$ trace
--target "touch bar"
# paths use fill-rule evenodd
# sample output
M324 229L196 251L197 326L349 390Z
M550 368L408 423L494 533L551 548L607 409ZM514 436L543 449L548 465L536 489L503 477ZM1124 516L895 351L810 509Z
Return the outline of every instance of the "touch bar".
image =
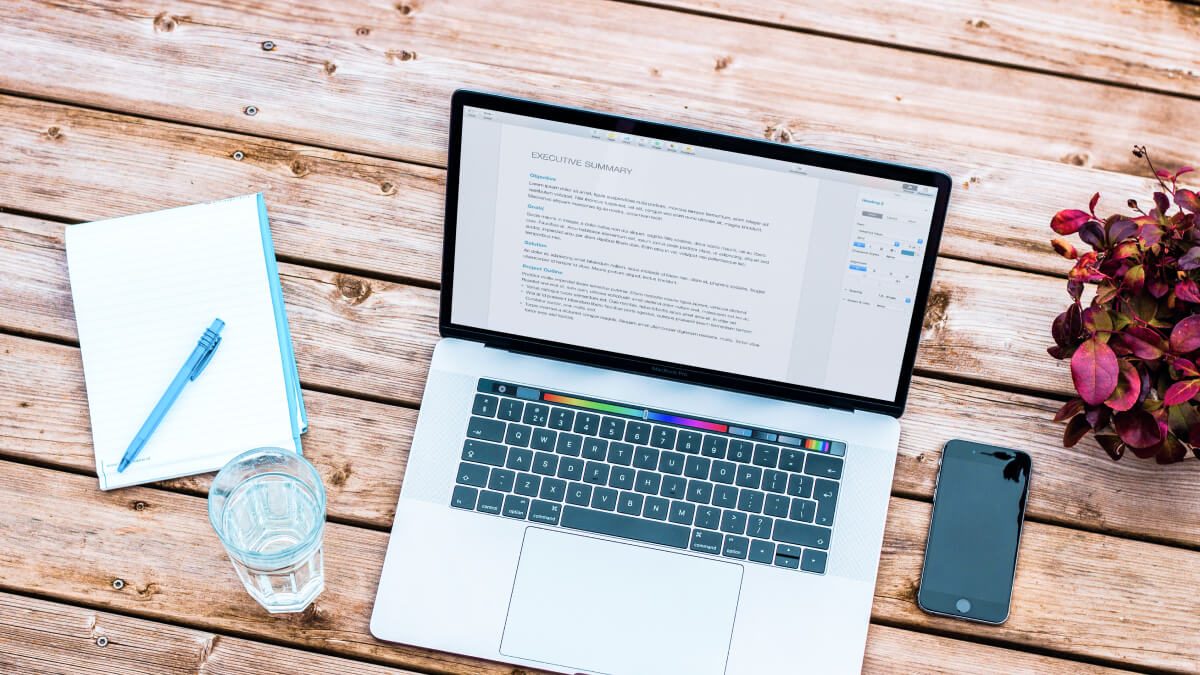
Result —
M547 393L543 393L542 399L548 402L557 403L606 412L632 416L640 418L643 417L644 410L571 397Z
M669 415L654 412L650 412L646 415L649 420L665 422L674 424L724 433L728 431L728 425Z

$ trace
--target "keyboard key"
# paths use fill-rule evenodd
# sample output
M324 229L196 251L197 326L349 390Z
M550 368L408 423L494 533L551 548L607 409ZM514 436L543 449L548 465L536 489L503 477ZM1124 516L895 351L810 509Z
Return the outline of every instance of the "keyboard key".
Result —
M675 449L688 454L699 454L702 441L702 435L698 432L682 430L678 432L678 437L675 445Z
M695 512L695 505L684 501L674 501L671 503L669 520L675 523L685 525L691 525L693 521Z
M490 476L488 486L490 489L502 492L511 492L515 481L516 473L513 471L497 468L492 470Z
M560 459L558 471L558 477L569 480L581 480L585 464L582 460L569 457L564 457Z
M522 471L526 471L530 469L532 465L534 453L530 450L519 448L511 448L508 454L506 466L512 469Z
M462 459L497 466L503 466L508 449L503 445L473 440L465 440Z
M609 469L609 465L602 462L588 461L584 470L583 480L590 484L603 486L608 483Z
M662 477L661 488L659 494L664 497L675 499L683 499L686 494L687 480L679 476L667 475Z
M634 446L626 443L613 441L609 445L607 461L614 464L625 466L631 465L634 453Z
M600 425L599 436L612 440L620 440L623 436L625 428L625 421L614 417L603 417Z
M757 489L761 485L762 469L756 466L739 466L736 482L738 486Z
M557 440L556 449L556 453L575 457L581 454L582 437L576 434L560 433Z
M555 475L558 463L558 457L548 452L537 452L534 458L532 471L542 475L551 476Z
M674 475L679 475L683 474L685 455L670 451L663 451L660 456L658 468L661 472Z
M537 496L540 483L540 477L529 473L522 473L517 476L514 488L514 492L521 495L533 497Z
M645 444L649 441L651 426L646 423L629 421L626 426L624 440L634 444Z
M719 554L723 542L723 538L721 534L714 532L707 532L703 530L692 530L690 549L694 551L712 554Z
M558 525L562 506L557 503L538 500L534 500L530 508L529 520L554 525Z
M676 439L677 433L676 429L669 427L656 425L653 428L650 439L650 444L656 447L664 449L670 449L674 447Z
M737 503L738 495L738 490L736 487L723 485L714 485L712 501L712 505L724 508L735 508Z
M529 445L531 435L532 431L531 427L519 424L509 424L504 438L505 442L511 446L525 447Z
M638 446L634 452L633 465L637 468L655 470L657 466L659 451L653 448L644 446Z
M837 480L841 478L843 463L843 459L839 457L835 457L816 453L808 453L805 465L804 473L810 475Z
M551 409L548 424L549 427L556 430L571 431L574 417L574 411L564 408L558 408L556 407Z
M784 495L771 494L767 494L764 505L763 512L768 515L776 517L787 517L790 509L790 498Z
M750 463L752 459L754 444L748 441L734 439L730 439L727 458L733 461L743 463Z
M557 437L557 432L549 429L535 429L532 433L530 447L536 450L553 451L554 449Z
M637 482L634 490L645 494L654 495L658 493L661 481L661 475L645 470L637 472Z
M830 528L782 520L775 521L773 537L774 541L822 549L828 549L831 532Z
M698 456L691 456L686 458L684 474L690 478L706 479L708 477L711 464L711 460L707 458Z
M756 490L743 489L740 493L737 507L739 510L751 513L761 513L763 507L764 493Z
M696 527L714 530L718 530L720 523L720 517L721 513L720 509L708 506L698 506L694 523Z
M531 403L526 404L522 420L524 424L535 426L545 426L547 422L549 411L549 407L543 404Z
M476 510L482 512L497 515L501 512L504 495L498 492L484 491L480 493L477 505Z
M815 479L810 476L794 474L789 477L787 494L796 497L811 498Z
M774 543L768 541L756 540L752 540L750 545L748 559L754 562L769 564L773 564L774 554Z
M488 467L464 462L459 465L457 483L464 485L479 487L483 487L486 485L488 473Z
M769 492L782 493L786 491L788 475L784 472L771 469L765 469L763 474L762 489Z
M713 458L722 459L725 457L728 439L719 436L707 435L703 439L701 452L704 456Z
M803 468L805 453L802 451L785 448L781 450L778 467L779 469L791 472L800 472Z
M633 490L636 482L636 471L631 468L618 466L614 466L611 470L609 480L609 486L623 490Z
M732 484L734 480L736 471L735 465L729 462L713 460L709 478L713 481L719 483Z
M530 500L526 497L511 494L505 496L502 515L512 518L525 519L528 513Z
M726 510L722 512L721 531L740 535L744 533L747 520L747 515L733 510Z
M665 520L669 514L669 501L659 497L648 496L645 499L643 510L643 516L657 520Z
M817 510L815 522L820 525L832 525L838 492L839 484L833 481L824 479L817 479L814 488L814 496L817 502Z
M816 514L816 502L807 499L799 498L793 498L789 517L793 520L804 522L813 522Z
M705 481L693 480L689 480L686 499L689 501L701 504L708 504L711 498L714 485Z
M773 522L771 518L756 515L748 517L746 533L749 536L764 539L769 539L771 534Z
M567 528L620 537L678 548L686 548L689 540L689 528L669 523L653 521L614 513L603 512L567 506L563 510L561 525Z
M478 493L478 489L464 485L458 485L454 487L452 494L451 506L457 508L471 510L475 510Z
M644 497L640 494L629 492L621 492L619 497L618 506L618 511L622 513L637 516L641 514Z
M467 436L473 439L491 441L502 441L504 437L505 425L503 421L472 416L468 422Z
M800 556L802 551L799 547L793 547L780 544L776 548L774 565L794 569L798 569Z
M497 397L478 393L475 397L472 409L472 414L487 417L493 417L496 413L498 401Z
M724 539L724 545L722 553L723 556L739 559L746 559L750 540L745 537L730 535L726 535Z
M591 486L581 483L573 482L568 485L567 491L566 502L581 506L589 506L591 495Z
M599 428L600 420L600 416L592 413L578 412L575 416L573 431L580 434L587 435L596 435Z
M559 479L546 477L541 482L541 487L539 495L541 499L560 502L564 501L567 484L565 481Z
M505 420L512 421L520 421L524 405L522 401L514 399L501 399L498 408L498 417Z
M590 437L583 439L581 456L586 459L597 460L603 461L607 455L608 447L608 441L598 438Z
M603 487L597 487L593 489L591 501L592 508L608 511L613 511L616 507L619 493L615 490Z
M801 569L805 571L823 574L826 568L827 556L826 552L813 549L805 549L801 558Z
M753 463L758 466L770 468L774 468L778 462L780 447L764 444L756 444L753 457Z

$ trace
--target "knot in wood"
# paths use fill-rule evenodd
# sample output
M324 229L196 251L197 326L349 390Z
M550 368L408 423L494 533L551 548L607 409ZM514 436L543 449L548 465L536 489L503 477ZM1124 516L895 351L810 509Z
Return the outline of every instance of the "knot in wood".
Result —
M153 24L156 32L171 32L175 29L177 24L176 19L167 12L162 12L155 17Z
M359 27L356 31L356 35L363 37L370 35L370 29L366 27Z
M52 139L58 139L61 135L61 129L56 126L50 126L46 132L46 136Z
M373 290L369 282L358 278L346 275L338 274L334 280L339 292L344 299L348 300L350 304L355 306L361 304L372 294Z
M411 15L415 10L415 6L407 2L400 2L395 5L395 9L402 15L407 16Z

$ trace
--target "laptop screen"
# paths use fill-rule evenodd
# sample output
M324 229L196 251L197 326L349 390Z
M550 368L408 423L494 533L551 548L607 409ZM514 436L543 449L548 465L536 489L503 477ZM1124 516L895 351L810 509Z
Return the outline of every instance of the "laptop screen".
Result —
M641 133L615 131L611 123L589 126L466 104L461 111L450 323L466 327L861 398L892 402L907 389L906 349L915 338L914 309L925 304L919 296L924 261L930 255L938 187L817 165L684 142L651 132L660 125L624 125Z

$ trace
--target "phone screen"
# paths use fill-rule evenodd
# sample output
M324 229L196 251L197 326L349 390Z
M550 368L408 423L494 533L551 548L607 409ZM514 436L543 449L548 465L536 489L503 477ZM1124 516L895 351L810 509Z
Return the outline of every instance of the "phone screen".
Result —
M949 441L943 451L918 599L919 606L928 611L996 623L1004 622L1008 614L1031 467L1031 458L1024 452L963 441Z

